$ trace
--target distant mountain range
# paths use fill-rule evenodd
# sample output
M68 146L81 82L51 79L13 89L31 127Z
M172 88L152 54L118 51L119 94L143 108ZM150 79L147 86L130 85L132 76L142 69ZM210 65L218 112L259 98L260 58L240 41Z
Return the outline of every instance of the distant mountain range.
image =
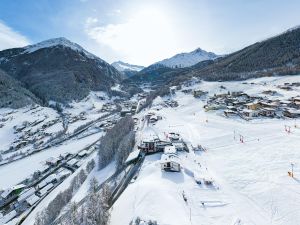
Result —
M162 84L177 84L184 80L194 76L206 80L214 81L219 80L239 80L257 77L283 75L300 74L300 27L296 27L274 37L258 42L236 52L211 60L204 60L192 66L178 69L165 67L163 70L161 65L155 67L151 66L139 72L139 73L125 81L126 83L147 82L155 82L157 81Z
M220 80L238 80L266 76L300 74L300 28L296 27L271 38L258 42L238 51L225 56L219 57L215 54L199 49L189 53L181 53L169 59L163 60L146 68L122 62L116 62L111 65L85 50L79 45L64 38L51 39L34 45L0 51L0 107L20 107L32 103L40 103L46 105L50 100L65 103L86 97L90 91L104 91L110 94L114 93L111 87L121 83L126 86L127 93L134 93L138 88L138 84L145 82L163 85L176 85L192 77L213 81Z
M77 99L81 99L88 95L91 90L98 91L105 91L109 92L111 87L118 83L125 77L112 66L101 59L83 49L81 46L64 38L56 38L22 48L17 48L0 51L0 69L17 81L26 89L33 94L35 99L39 99L46 104L50 100L65 103Z
M197 48L197 49L191 52L187 53L183 53L177 54L171 58L165 59L154 64L158 64L163 65L167 67L174 68L180 68L189 67L194 65L202 61L209 60L213 60L219 57L219 56L214 53L205 51L200 48Z
M118 61L111 64L114 68L115 68L120 72L126 76L126 77L130 77L136 74L140 71L146 67L135 65L134 65L120 61Z

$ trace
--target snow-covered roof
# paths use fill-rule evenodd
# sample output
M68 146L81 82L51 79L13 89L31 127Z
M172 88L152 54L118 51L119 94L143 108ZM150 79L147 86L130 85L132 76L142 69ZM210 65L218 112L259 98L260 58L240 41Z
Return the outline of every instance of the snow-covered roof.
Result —
M172 162L180 164L180 160L176 155L172 154L162 154L161 158L160 163L163 163Z
M67 164L72 166L78 163L78 160L74 158L75 159L71 159L71 160L67 162Z
M84 150L80 152L79 151L78 156L82 156L81 157L89 153L87 150Z
M40 190L39 191L40 194L43 195L47 193L47 191L51 189L54 185L51 183L45 186L45 187Z
M18 184L20 185L16 185L9 188L5 190L4 191L1 195L2 198L6 198L12 191L22 188L26 187L25 186L24 184Z
M56 164L59 160L60 159L53 157L51 157L46 160L47 163Z
M34 194L33 195L26 199L26 202L31 206L35 204L40 198Z
M57 179L57 175L56 174L52 174L50 175L46 178L45 179L44 181L47 183L49 183Z
M5 224L17 215L17 212L14 210L13 210L1 218L0 219L0 224Z
M176 154L176 150L175 146L171 145L173 146L165 146L164 149L164 153L167 154Z
M129 163L134 160L138 158L140 153L140 150L136 150L132 152L131 152L125 162L125 163Z
M24 200L30 196L35 193L35 189L34 188L30 188L22 192L18 198L18 202L20 202Z

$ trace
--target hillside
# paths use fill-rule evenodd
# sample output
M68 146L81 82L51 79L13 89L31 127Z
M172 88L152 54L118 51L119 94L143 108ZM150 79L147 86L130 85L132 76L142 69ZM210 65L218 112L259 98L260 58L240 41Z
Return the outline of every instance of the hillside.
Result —
M8 108L17 108L32 104L39 103L39 101L32 93L22 86L22 84L16 80L5 73L4 71L0 70L0 108L4 107Z
M144 69L145 67L137 65L134 65L120 61L116 61L118 62L113 62L111 65L115 68L127 78L132 76L136 74L140 71Z
M23 83L25 87L46 103L50 100L61 102L67 102L76 99L81 99L87 96L91 90L96 91L109 91L110 87L121 81L123 77L116 69L101 59L88 52L78 45L64 38L55 38L40 43L22 48L8 49L0 52L0 68L7 72L9 75Z
M243 49L221 58L217 59L213 64L203 68L193 70L190 75L198 76L208 80L231 80L244 79L252 77L270 76L277 75L296 74L300 72L300 53L299 49L300 45L300 28L296 28L287 31L279 35L260 42L258 42Z

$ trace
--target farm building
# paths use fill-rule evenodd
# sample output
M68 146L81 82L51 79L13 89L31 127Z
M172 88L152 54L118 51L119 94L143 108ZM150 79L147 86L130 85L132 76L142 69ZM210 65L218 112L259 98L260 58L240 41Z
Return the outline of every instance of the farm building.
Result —
M246 117L252 118L253 117L257 117L258 115L258 111L250 110L246 109L242 111L243 115Z
M180 172L181 170L179 158L175 155L173 154L162 154L160 162L161 166L161 169L167 171L176 172Z

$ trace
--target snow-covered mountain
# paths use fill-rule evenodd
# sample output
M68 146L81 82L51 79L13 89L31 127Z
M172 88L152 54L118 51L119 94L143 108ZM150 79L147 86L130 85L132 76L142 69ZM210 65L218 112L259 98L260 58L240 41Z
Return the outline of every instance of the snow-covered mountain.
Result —
M31 92L44 102L53 101L65 103L77 99L82 99L88 95L92 91L106 91L118 83L125 77L111 65L98 57L90 53L77 44L70 41L65 38L55 38L21 48L7 49L0 52L0 68L7 74L16 80L21 82L21 86L25 87Z
M53 47L58 46L60 46L72 49L74 51L80 52L86 54L84 55L92 59L97 59L99 60L100 58L94 55L87 51L79 45L76 43L72 42L69 40L63 37L58 37L60 38L55 38L43 41L36 44L31 45L24 47L24 52L22 53L32 53L41 49Z
M218 57L220 57L219 56L212 52L208 52L199 48L197 48L197 49L191 52L187 53L183 53L177 54L171 58L165 59L154 64L160 64L173 68L178 67L180 68L192 66L202 61L208 60L212 60Z
M113 62L111 65L117 69L117 70L121 72L128 71L136 71L138 72L145 68L142 66L129 64L121 61L115 61L117 62Z
M120 61L115 61L117 62L114 62L110 65L112 66L127 78L131 77L136 74L140 71L144 69L144 66L134 65Z

